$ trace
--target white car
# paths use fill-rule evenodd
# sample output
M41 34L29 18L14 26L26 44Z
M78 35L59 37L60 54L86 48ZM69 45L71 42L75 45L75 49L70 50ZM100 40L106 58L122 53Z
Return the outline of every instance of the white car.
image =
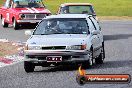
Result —
M94 63L101 64L103 63L105 57L104 44L103 36L101 32L101 29L96 19L93 17L89 15L83 14L61 14L57 15L54 15L48 16L41 21L33 32L32 35L30 31L26 31L25 34L31 35L31 36L27 41L24 52L25 55L24 68L26 72L33 72L36 65L37 66L45 66L47 67L51 65L52 64L56 65L60 65L65 63L78 62L86 62L84 63L86 64L82 63L87 66L92 66Z

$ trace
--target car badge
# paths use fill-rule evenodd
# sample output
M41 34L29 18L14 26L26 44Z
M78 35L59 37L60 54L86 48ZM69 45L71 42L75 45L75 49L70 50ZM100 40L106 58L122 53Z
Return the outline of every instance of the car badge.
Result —
M52 47L52 50L55 50L55 47Z

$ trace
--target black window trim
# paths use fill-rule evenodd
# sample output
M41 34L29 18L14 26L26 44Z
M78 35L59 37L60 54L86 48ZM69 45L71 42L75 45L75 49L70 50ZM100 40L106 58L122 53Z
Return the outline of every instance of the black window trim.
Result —
M91 21L93 25L95 30L97 30L97 29L94 23L91 18L93 16L89 16L91 17L88 17Z

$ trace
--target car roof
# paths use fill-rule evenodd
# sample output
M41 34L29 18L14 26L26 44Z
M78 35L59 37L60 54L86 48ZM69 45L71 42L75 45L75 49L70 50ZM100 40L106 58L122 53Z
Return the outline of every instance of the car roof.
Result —
M63 3L65 4L61 4L61 6L65 6L74 5L93 5L90 3Z
M57 14L59 15L55 15L47 16L46 19L55 18L86 18L90 16L91 16L93 15L81 14Z

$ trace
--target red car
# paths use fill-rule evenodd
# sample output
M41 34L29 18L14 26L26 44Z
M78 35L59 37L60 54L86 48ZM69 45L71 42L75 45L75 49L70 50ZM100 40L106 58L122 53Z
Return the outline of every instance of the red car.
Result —
M51 15L51 12L47 9L46 8L43 3L42 0L6 0L5 4L0 8L0 15L1 19L2 23L1 21L3 27L8 27L9 24L13 25L14 29L16 30L20 28L20 25L27 24L36 24L42 20L45 16L47 16Z

